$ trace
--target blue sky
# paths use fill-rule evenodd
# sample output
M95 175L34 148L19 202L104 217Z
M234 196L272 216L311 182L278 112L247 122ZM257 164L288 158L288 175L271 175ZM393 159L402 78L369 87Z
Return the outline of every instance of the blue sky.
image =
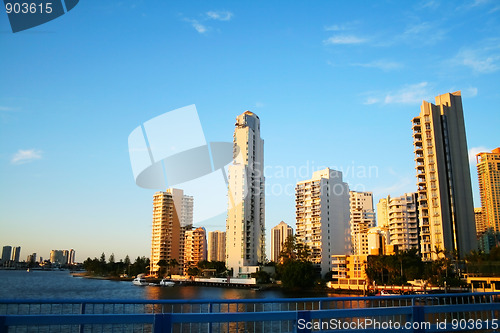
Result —
M266 223L268 230L282 220L294 227L295 223L293 188L296 182L310 177L313 170L326 165L343 171L352 189L374 191L375 202L389 194L396 196L416 189L410 120L419 113L422 100L433 101L436 95L461 89L470 152L500 147L499 121L500 87L500 5L499 1L306 1L190 2L100 1L81 1L72 11L54 21L13 35L5 12L0 13L0 79L0 245L22 246L22 258L35 251L46 259L51 249L75 248L78 260L114 252L116 257L149 255L153 191L135 186L128 155L127 138L131 131L142 123L167 111L195 103L207 141L231 141L236 116L248 109L260 116L267 171ZM206 222L207 230L225 229L225 218L224 214ZM477 195L476 166L470 164L476 206L480 205Z

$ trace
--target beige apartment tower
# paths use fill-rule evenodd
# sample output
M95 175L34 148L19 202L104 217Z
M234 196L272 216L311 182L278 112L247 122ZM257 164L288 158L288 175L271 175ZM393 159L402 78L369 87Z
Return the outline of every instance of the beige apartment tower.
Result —
M185 232L184 259L184 270L186 271L188 267L197 265L201 261L207 260L207 244L206 231L204 227L199 227L192 230L188 230Z
M375 213L373 207L373 197L372 192L364 192L350 191L350 226L352 245L352 253L355 255L369 255L368 242L368 229L375 227Z
M381 210L381 214L387 214L387 221L384 228L387 230L387 244L390 245L390 252L404 251L412 249L419 249L419 242L418 197L418 193L405 193L404 195L397 197L389 197L381 199L377 205L377 209Z
M150 270L150 275L157 275L159 270L158 261L163 260L168 262L173 259L177 261L179 265L170 269L175 273L181 272L183 268L185 237L185 231L192 229L193 213L193 197L185 195L182 190L176 189L168 189L164 192L155 192L153 200L152 242L151 247Z
M418 194L420 238L420 250L424 260L438 259L437 251L445 250L449 253L457 252L461 258L477 247L472 194L465 126L460 91L441 95L435 98L436 105L425 101L421 105L420 115L412 120L415 159L416 163Z
M482 232L488 231L492 231L496 233L500 232L500 147L493 150L491 153L487 152L482 152L476 155L480 197L481 199L481 206Z
M270 260L276 263L280 262L280 254L283 249L284 245L288 238L293 236L293 228L288 225L282 221L280 223L271 229L271 256Z
M476 235L478 239L488 230L484 222L483 214L481 206L476 208L474 208L475 219L476 227Z
M235 130L233 137L234 148L233 153L233 164L229 166L228 185L228 208L226 224L226 265L229 270L233 269L233 277L248 277L258 269L259 263L265 263L265 195L264 160L264 141L260 136L260 118L248 110L236 118Z
M225 261L226 239L226 233L221 231L214 231L208 233L208 261Z
M331 255L347 255L351 253L351 234L349 224L349 189L348 184L342 181L342 173L328 168L314 172L311 179L297 183L296 188L296 241L311 248L311 261L320 269L322 277L331 270Z

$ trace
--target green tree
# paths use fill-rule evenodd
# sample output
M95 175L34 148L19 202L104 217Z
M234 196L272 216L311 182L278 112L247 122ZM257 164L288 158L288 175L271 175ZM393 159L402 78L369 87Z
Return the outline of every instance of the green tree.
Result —
M314 265L310 261L287 260L280 268L281 272L280 272L282 284L285 288L291 289L295 289L308 288L313 287L317 276Z
M162 259L158 261L157 264L159 266L159 270L157 272L157 276L161 278L165 277L164 276L165 267L168 267L169 265L169 264L166 259Z

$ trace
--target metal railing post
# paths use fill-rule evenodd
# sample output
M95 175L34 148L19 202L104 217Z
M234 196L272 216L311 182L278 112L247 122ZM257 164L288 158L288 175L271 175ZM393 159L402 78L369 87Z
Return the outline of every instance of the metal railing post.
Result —
M421 333L425 332L425 328L424 324L425 318L424 306L414 306L416 305L412 306L412 329L414 333ZM416 326L415 323L419 323Z
M172 325L172 314L170 313L159 313L154 315L153 332L156 333L171 333L173 328Z
M312 325L311 312L309 311L297 311L297 315L296 330L297 333L311 333L312 331Z
M213 305L212 302L209 302L208 307L208 313L212 313L213 309ZM212 323L211 321L208 325L208 333L212 333Z
M0 333L6 333L8 332L8 328L5 323L6 321L6 317L4 316L0 316Z
M85 314L85 311L86 303L82 303L80 307L80 314ZM80 333L84 333L84 325L82 324L80 325L79 326L79 331Z

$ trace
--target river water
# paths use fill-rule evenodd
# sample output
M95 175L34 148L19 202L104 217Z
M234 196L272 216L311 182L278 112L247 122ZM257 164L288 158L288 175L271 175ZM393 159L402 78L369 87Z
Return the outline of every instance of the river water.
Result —
M21 270L0 270L0 299L117 299L251 299L306 297L323 297L336 295L325 293L285 292L281 290L256 290L236 288L230 288L195 286L185 286L177 285L173 287L145 286L136 286L127 281L117 281L74 277L67 271L34 271L28 272Z

